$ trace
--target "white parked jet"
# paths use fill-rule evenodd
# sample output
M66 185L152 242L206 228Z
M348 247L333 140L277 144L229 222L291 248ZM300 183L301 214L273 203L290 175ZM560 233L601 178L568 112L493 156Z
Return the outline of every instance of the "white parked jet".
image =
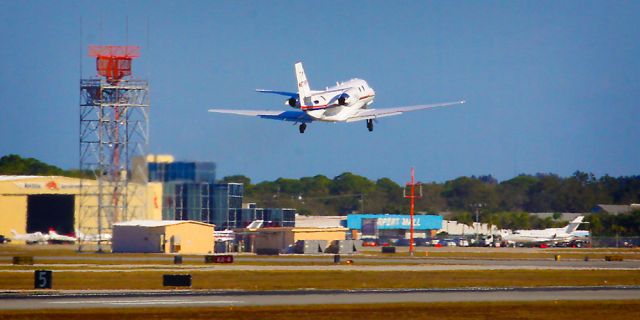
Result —
M459 101L443 103L379 109L368 109L375 97L375 91L363 79L353 79L337 84L322 91L311 90L301 62L297 62L295 68L298 88L298 92L289 92L258 89L257 92L281 95L289 97L284 104L299 110L293 111L259 110L210 109L209 112L233 114L247 116L256 116L262 118L300 123L299 130L303 134L308 124L314 121L335 122L349 122L365 120L369 131L373 131L373 120L384 117L399 115L407 112L439 107L448 106L465 103L465 101Z
M48 233L49 239L48 239L50 243L74 243L77 241L77 237L66 235L61 235L57 233L54 229L50 229Z
M584 216L578 216L566 226L561 228L549 228L542 230L517 230L510 234L506 234L502 236L502 240L512 243L551 243L568 242L577 237L575 232L579 225L583 223Z
M75 233L78 241L81 242L110 242L112 239L112 235L107 233L97 234L85 234L79 230L75 228Z
M16 230L12 229L11 232L12 235L11 240L14 241L25 241L25 243L30 244L45 244L47 243L49 239L49 235L48 234L44 234L40 232L29 233L23 234L19 234Z

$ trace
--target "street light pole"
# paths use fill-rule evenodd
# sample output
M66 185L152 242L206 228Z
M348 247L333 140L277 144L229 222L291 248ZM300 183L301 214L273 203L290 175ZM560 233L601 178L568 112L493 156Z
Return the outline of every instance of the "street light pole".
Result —
M475 220L476 224L475 228L476 238L476 246L479 242L479 209L485 205L482 203L475 203L473 205L475 209Z
M478 230L479 224L479 206L476 206L475 210L476 220L476 243L478 243L479 239L479 234Z

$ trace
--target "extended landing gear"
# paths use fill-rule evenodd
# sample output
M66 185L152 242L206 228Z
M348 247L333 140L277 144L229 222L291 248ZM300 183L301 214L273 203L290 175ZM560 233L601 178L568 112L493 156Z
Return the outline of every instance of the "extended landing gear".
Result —
M369 132L372 132L373 130L373 119L368 119L366 120L367 122L367 128Z
M302 123L301 125L300 123L299 130L299 131L301 134L305 132L307 126L306 123Z

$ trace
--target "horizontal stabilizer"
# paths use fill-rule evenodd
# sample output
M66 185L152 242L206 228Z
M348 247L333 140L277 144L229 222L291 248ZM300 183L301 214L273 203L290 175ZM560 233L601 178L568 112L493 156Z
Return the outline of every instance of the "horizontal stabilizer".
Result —
M294 98L296 98L298 97L298 93L294 92L279 91L273 90L260 89L256 89L256 92L262 93L266 93L279 95L286 96Z

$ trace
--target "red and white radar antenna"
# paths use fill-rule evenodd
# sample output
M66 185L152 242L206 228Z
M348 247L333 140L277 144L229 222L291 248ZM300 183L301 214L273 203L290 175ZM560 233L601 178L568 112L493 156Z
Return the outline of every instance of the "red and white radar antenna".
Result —
M140 46L119 46L107 45L103 46L93 45L89 45L89 56L96 57L96 67L98 74L106 78L108 83L116 85L122 78L131 75L132 60L140 56Z

